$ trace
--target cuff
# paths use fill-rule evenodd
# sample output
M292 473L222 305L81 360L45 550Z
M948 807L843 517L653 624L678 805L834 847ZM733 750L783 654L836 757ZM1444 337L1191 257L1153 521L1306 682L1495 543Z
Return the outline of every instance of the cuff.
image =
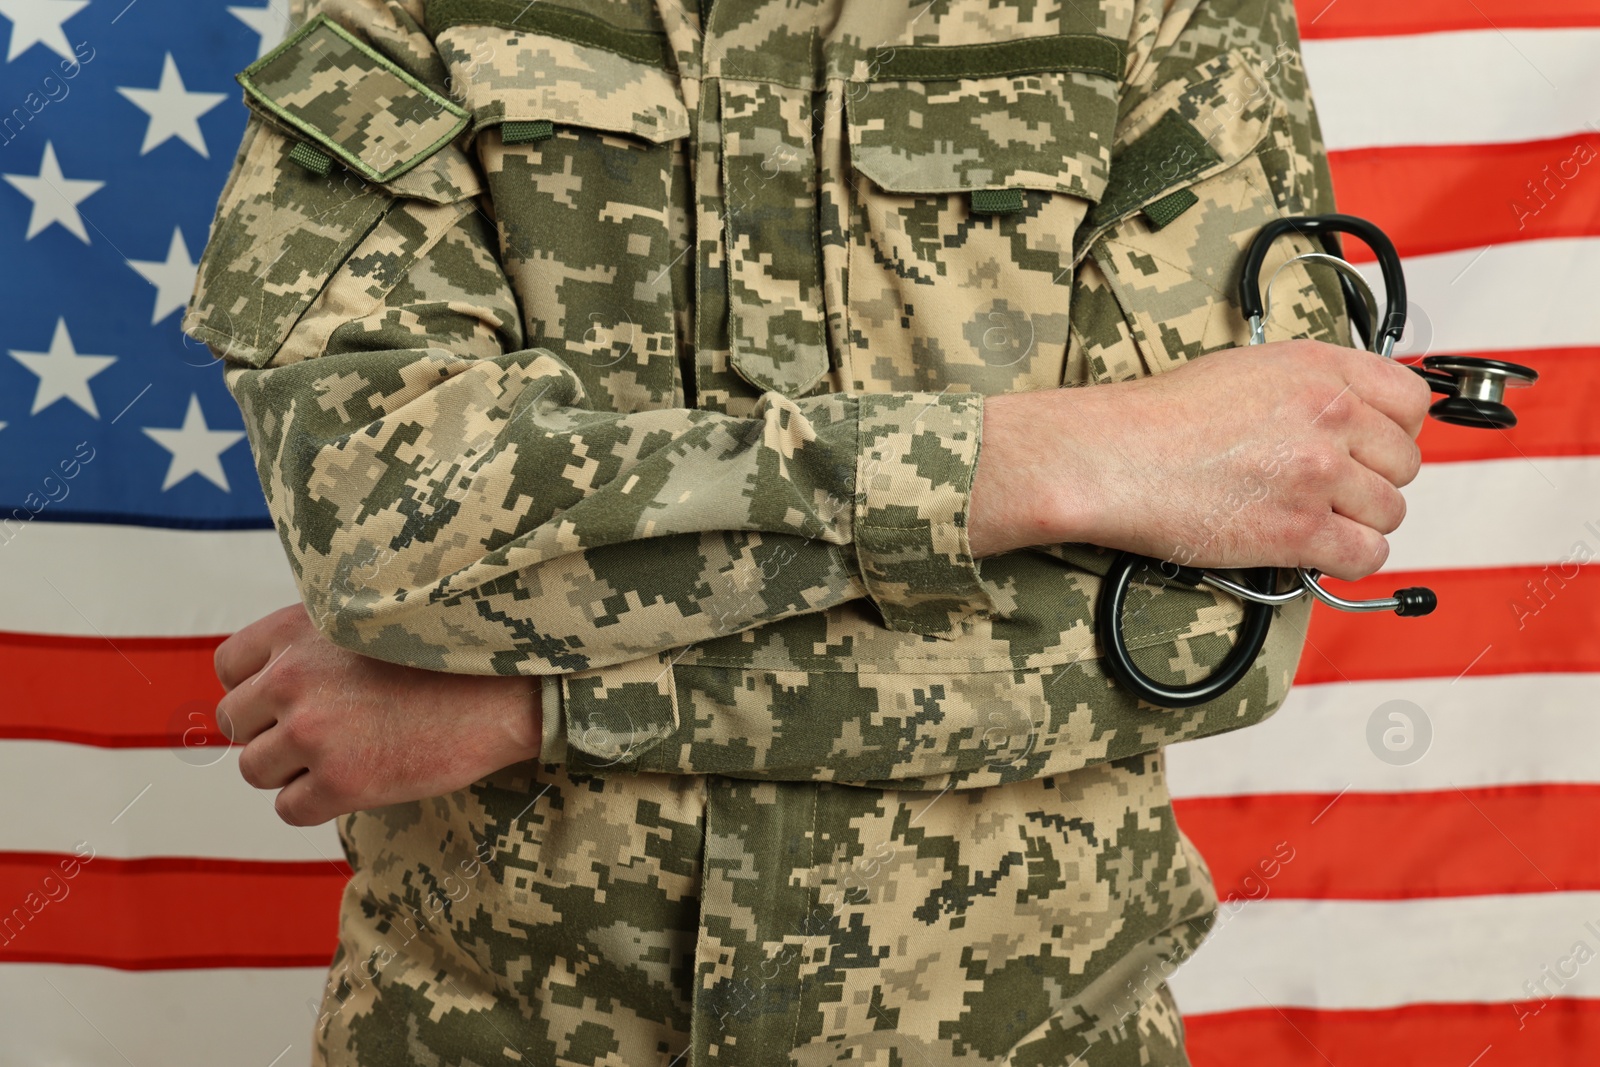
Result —
M580 772L601 773L620 764L628 764L678 730L679 716L671 649L620 663L553 676L557 682L560 717L565 723L561 745L561 761Z
M970 549L968 516L981 436L984 395L976 393L897 392L859 395L859 442L853 538L863 581L889 629L948 639L960 636L967 618L994 615L996 607Z
M566 761L567 747L565 720L562 704L560 675L547 675L542 677L541 700L541 719L542 737L540 754L537 761L544 763L562 763Z

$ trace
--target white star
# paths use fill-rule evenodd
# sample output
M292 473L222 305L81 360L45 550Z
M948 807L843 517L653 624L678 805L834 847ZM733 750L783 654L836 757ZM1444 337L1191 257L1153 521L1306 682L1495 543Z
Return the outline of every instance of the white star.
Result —
M42 43L65 58L76 61L76 57L61 25L88 5L88 0L0 0L0 15L11 21L12 27L7 62L11 61L35 43Z
M47 141L39 174L35 176L4 174L5 180L33 202L33 209L25 239L30 239L53 223L58 223L88 244L89 238L76 206L104 186L105 182L67 179L62 174L51 142Z
M166 261L129 261L130 266L158 289L151 325L155 324L172 312L186 307L195 285L197 266L191 257L180 229L175 227Z
M63 319L58 319L49 350L45 353L10 351L10 355L40 379L30 414L35 414L59 399L69 399L97 420L98 412L88 381L118 359L114 356L77 354Z
M284 36L289 23L289 16L278 0L269 0L267 6L261 8L239 7L228 7L229 12L261 36L257 59L263 56L280 42Z
M166 55L158 89L118 87L119 92L148 114L149 122L141 151L142 156L172 137L178 137L205 157L210 157L197 119L225 101L227 93L187 92L171 52Z
M196 394L192 394L182 427L178 429L147 428L143 431L173 455L162 488L164 492L191 474L198 473L226 492L231 491L220 460L221 453L245 436L244 432L211 430L207 426Z

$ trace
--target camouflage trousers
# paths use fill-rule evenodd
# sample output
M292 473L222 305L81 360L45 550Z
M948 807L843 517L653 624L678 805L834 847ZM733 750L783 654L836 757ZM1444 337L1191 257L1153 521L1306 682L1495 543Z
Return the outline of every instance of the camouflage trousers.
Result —
M347 816L339 830L355 874L343 895L339 942L316 1025L313 1062L319 1066L538 1064L542 1067L708 1067L712 1065L971 1065L1120 1067L1185 1065L1182 1024L1163 979L1206 936L1217 905L1208 871L1174 822L1158 750L1049 778L940 794L817 783L629 773L578 775L557 764L520 763L448 796Z

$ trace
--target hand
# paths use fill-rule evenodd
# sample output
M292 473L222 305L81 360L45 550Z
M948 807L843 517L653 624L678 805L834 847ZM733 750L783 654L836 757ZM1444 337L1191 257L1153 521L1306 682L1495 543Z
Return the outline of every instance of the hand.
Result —
M1030 544L1085 542L1200 567L1308 567L1347 581L1378 571L1389 555L1387 539L1406 515L1400 489L1416 477L1422 460L1416 441L1432 398L1427 384L1413 371L1369 352L1311 341L1287 341L1215 352L1161 375L1108 385L987 397L968 537L978 558Z
M246 744L238 759L242 777L258 789L280 789L274 806L285 823L312 826L350 812L436 796L459 789L500 768L538 756L541 742L540 679L535 677L458 675L417 669L363 656L333 644L314 627L303 604L296 604L271 613L228 638L217 648L213 666L227 694L217 707L218 728L233 741Z

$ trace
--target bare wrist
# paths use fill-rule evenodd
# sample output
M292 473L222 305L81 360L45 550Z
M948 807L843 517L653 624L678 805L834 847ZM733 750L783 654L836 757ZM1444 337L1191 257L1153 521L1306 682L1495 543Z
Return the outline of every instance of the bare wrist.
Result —
M976 559L1026 546L1090 540L1101 509L1097 505L1097 477L1082 430L1088 414L1083 389L1059 389L992 396L985 398L983 432L969 518L969 541Z
M505 723L506 745L504 753L506 764L538 758L543 747L544 728L542 698L543 676L521 676L507 681L516 683L512 688Z

